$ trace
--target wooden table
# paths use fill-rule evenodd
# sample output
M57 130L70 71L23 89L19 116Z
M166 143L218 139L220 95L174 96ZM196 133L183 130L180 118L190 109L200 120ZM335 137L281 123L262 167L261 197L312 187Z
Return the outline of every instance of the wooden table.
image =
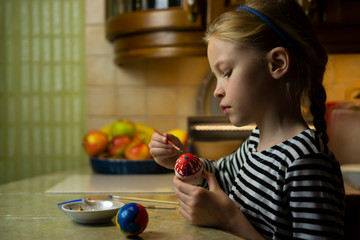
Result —
M84 169L50 174L0 185L0 239L67 239L94 239L98 240L103 239L128 239L117 228L113 221L106 224L94 225L86 225L78 224L72 221L57 207L57 203L85 197L89 197L101 199L108 197L108 193L99 194L67 193L50 194L45 191L73 174L86 173L91 173L90 169L86 168ZM148 209L149 219L149 224L145 231L139 235L138 239L235 239L242 239L234 235L217 229L197 227L193 225L186 220L178 213L177 209ZM132 197L155 199L176 202L176 197L172 193L158 194L125 194L125 196ZM151 204L147 202L135 201L141 204L148 205ZM130 201L121 200L125 203Z

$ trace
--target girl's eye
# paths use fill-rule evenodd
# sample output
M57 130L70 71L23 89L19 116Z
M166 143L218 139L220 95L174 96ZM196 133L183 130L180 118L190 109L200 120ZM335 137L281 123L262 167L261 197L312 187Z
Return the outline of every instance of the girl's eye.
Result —
M230 76L232 72L232 70L231 70L227 72L223 75L223 78L227 77L231 77Z

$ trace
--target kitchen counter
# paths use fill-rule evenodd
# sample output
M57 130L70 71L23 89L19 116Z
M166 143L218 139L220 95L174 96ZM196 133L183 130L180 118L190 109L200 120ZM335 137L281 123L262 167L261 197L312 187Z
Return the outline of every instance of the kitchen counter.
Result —
M94 188L92 193L85 193L88 189L77 192L76 185L74 182L75 191L61 191L59 187L63 183L75 176L89 176L98 181L99 177L104 175L93 174L90 169L86 168L45 175L0 185L0 239L78 239L129 239L120 233L115 224L114 220L106 224L94 225L84 225L78 224L72 221L57 207L57 203L82 198L90 197L94 199L108 199L108 194L112 194L112 192L101 192L99 189ZM139 235L139 239L184 239L184 233L187 239L242 239L234 235L220 230L194 226L182 217L177 211L176 196L167 190L167 191L154 193L121 193L113 192L124 197L132 197L172 202L176 204L166 205L175 207L175 209L148 209L149 219L149 224L145 231ZM346 215L347 219L346 234L349 238L345 239L360 239L358 230L360 214L359 206L360 194L360 190L353 187L345 182L347 211ZM140 201L120 200L125 203L136 202L147 206L156 205L161 206L161 204ZM127 177L125 174L120 177Z
M7 239L67 239L129 239L119 231L115 224L115 218L109 223L97 225L84 225L78 224L70 220L57 206L58 203L81 198L89 197L97 199L107 199L109 193L77 193L73 192L63 193L48 193L50 189L72 176L81 174L86 175L95 175L87 168L75 170L45 175L0 185L0 239L4 240ZM242 239L234 235L217 229L197 227L191 224L180 215L177 210L178 205L172 204L176 209L147 209L149 216L149 223L144 232L139 235L138 239L238 239ZM176 198L174 193L121 193L121 196L142 198L165 201L176 202ZM147 206L155 204L160 204L137 201L120 200L125 203L136 202Z

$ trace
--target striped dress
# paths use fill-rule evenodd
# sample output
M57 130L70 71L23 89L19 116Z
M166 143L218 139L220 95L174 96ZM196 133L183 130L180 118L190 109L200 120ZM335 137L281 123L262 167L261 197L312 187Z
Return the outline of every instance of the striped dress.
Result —
M318 135L312 130L307 130L290 139L261 152L256 151L259 140L259 131L257 127L239 149L230 155L217 161L203 160L208 171L215 173L219 183L222 188L242 211L247 218L264 238L269 239L342 239L344 223L344 188L340 166L328 149L322 142Z

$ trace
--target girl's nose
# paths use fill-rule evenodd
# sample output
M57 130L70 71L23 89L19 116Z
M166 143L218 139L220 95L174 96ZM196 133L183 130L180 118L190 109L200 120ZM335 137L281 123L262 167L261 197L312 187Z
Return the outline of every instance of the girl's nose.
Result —
M218 83L214 91L214 96L217 98L223 98L225 96L225 92L223 88L222 88Z

